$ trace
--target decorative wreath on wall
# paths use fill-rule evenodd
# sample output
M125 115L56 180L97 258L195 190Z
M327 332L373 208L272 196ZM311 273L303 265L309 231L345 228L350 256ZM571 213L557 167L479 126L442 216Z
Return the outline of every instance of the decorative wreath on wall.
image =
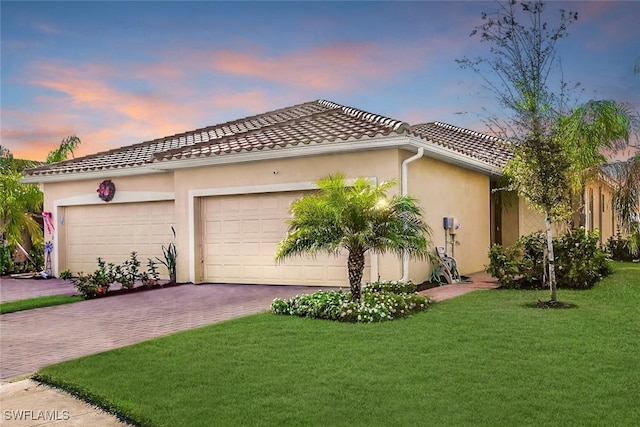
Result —
M104 180L99 186L97 192L101 200L108 202L112 200L114 196L116 191L115 186L110 180Z

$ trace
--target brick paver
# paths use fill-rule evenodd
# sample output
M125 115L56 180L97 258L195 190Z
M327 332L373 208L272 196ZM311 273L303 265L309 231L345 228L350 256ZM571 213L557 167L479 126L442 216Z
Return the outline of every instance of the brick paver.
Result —
M233 285L183 285L181 286L81 302L60 306L0 315L0 379L7 380L27 375L46 365L131 344L171 333L266 310L274 297L288 298L296 294L314 292L318 288L280 286ZM33 425L32 420L6 420L6 410L33 415L42 411L62 416L63 420L37 421L41 426L57 425L64 426L91 425L118 426L123 425L118 419L63 392L27 379L0 385L0 400L5 413L0 425ZM30 298L34 296L73 292L73 290L62 291L64 284L49 281L18 282L6 287L7 281L3 280L0 285L3 290L2 300ZM484 273L472 274L472 283L448 285L419 292L439 301L480 289L496 288L494 280Z
M0 301L4 302L27 299L41 296L64 295L74 295L78 293L70 282L56 278L43 280L31 279L15 279L8 277L0 277Z
M70 304L2 315L0 319L0 380L9 380L30 374L47 365L132 344L157 337L267 310L274 297L287 298L300 293L312 293L318 288L289 286L235 285L222 284L200 285L186 285L86 301ZM57 279L32 281L3 278L0 287L3 301L55 294L74 294L74 288L66 282ZM472 274L472 283L441 286L420 292L439 301L479 289L487 289L497 287L486 273Z
M235 285L186 285L86 301L2 315L0 319L0 380L9 380L30 374L47 365L132 344L153 338L222 321L268 310L271 302L276 297L288 298L296 294L314 292L318 288L290 286Z

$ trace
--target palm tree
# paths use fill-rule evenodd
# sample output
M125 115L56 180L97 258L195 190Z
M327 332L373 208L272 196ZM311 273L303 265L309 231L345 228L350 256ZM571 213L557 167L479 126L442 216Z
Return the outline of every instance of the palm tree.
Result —
M39 162L14 158L9 149L0 145L0 244L5 250L13 248L22 243L24 235L28 235L33 244L42 244L44 239L41 226L37 219L41 215L43 204L43 195L38 186L33 184L21 184L22 172L25 168L34 167L43 164ZM69 155L73 156L74 151L81 142L77 136L71 136L64 139L58 148L49 153L46 163L52 163L65 160Z
M47 158L45 162L47 164L57 163L66 160L70 155L74 158L74 152L78 147L81 143L81 139L74 135L71 135L61 141L59 147L49 153Z
M3 240L6 240L9 246L13 246L22 242L23 231L27 231L33 243L41 243L43 239L41 232L40 225L34 217L33 212L38 212L42 209L43 195L36 184L23 184L19 182L22 175L20 172L9 170L0 173L0 197L3 201L0 205L0 234Z
M378 185L373 185L364 178L359 178L351 185L347 185L343 174L338 174L316 181L319 188L317 193L306 195L292 203L288 233L280 243L275 258L279 261L292 256L322 252L337 254L344 249L348 251L348 267L351 296L354 301L360 299L361 284L365 263L365 255L368 251L380 254L391 252L400 257L407 255L422 259L427 257L431 243L430 237L431 231L430 227L422 221L422 215L415 199L411 196L394 195L387 199L386 193L396 182L388 182Z

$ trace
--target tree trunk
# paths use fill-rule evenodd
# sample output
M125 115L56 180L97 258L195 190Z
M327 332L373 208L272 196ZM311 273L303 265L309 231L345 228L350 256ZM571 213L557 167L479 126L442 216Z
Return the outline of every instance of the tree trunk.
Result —
M356 251L350 251L348 258L348 268L350 285L351 297L352 301L359 301L361 294L361 284L365 262L364 252Z
M548 269L548 278L549 286L551 293L550 301L556 302L557 300L556 277L555 272L555 262L553 244L553 238L551 228L551 220L547 212L545 216L545 222L547 245Z

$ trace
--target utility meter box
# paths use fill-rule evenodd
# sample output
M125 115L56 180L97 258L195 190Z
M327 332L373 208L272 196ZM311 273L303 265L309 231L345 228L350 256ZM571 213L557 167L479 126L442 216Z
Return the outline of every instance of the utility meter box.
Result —
M454 218L450 217L444 217L443 220L443 228L446 230L450 230L454 229Z

